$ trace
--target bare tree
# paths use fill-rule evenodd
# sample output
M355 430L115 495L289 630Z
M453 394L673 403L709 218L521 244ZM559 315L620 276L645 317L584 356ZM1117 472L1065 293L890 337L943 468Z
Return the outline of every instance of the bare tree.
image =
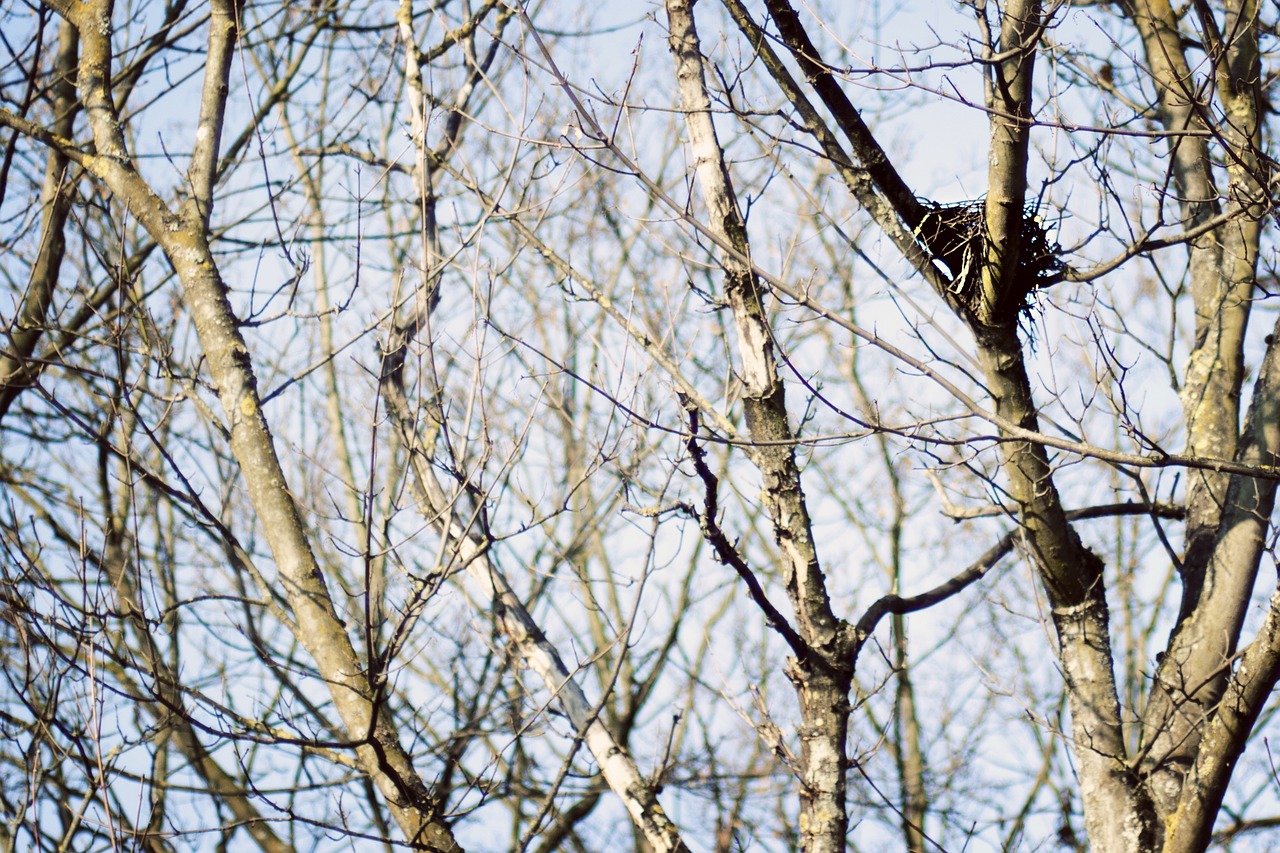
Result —
M1248 0L955 3L922 6L667 1L647 7L478 2L125 4L63 0L0 9L0 243L5 253L0 351L0 645L6 686L0 692L0 849L398 849L635 850L1070 849L1149 851L1268 849L1280 809L1266 745L1280 670L1280 596L1258 577L1273 548L1277 429L1273 134L1277 9Z

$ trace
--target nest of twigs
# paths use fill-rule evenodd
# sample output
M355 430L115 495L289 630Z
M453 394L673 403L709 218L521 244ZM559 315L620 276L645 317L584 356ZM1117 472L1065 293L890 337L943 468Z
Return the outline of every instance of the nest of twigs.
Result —
M1033 295L1038 289L1053 283L1065 266L1058 256L1062 248L1049 235L1035 203L1027 203L1021 219L1021 247L1016 274L1004 282L1005 292L996 294L992 305L985 304L982 285L982 266L987 255L988 235L985 223L985 199L977 199L953 204L924 203L926 211L916 231L916 237L928 251L949 273L951 293L955 304L981 323L993 325L1015 322L1034 304Z

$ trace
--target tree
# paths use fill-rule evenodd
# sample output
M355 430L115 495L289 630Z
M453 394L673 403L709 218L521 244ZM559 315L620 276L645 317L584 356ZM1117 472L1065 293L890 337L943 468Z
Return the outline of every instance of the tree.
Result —
M665 1L646 10L484 2L134 5L64 0L4 10L0 218L7 257L0 362L1 487L4 849L398 848L615 850L623 826L639 850L1045 848L1162 852L1263 847L1280 819L1266 744L1280 671L1280 596L1258 577L1273 542L1279 399L1270 92L1276 80L1276 10L1249 0L955 3L920 18L882 5Z

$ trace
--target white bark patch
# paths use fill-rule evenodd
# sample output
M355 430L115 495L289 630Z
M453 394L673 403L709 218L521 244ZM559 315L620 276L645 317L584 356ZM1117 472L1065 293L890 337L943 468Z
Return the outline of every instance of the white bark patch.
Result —
M830 740L824 737L811 740L809 744L809 780L819 789L825 791L834 790L835 775L839 772L840 759L832 745Z
M769 344L766 331L750 318L745 318L737 324L739 333L741 355L743 362L743 381L749 397L760 397L767 393L773 382L773 366L766 354L766 348Z

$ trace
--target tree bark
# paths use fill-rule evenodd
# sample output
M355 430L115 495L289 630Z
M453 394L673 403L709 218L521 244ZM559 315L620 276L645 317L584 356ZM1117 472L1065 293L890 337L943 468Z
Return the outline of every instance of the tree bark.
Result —
M1030 556L1049 598L1071 715L1072 746L1078 762L1086 825L1092 847L1101 853L1130 853L1157 849L1159 829L1145 791L1129 768L1115 678L1102 561L1085 548L1063 510L1043 445L1010 439L1002 445L1002 464L1010 497L1016 502ZM998 415L1024 428L1038 431L1038 422L1015 325L979 331L978 355Z
M518 597L488 550L491 544L471 529L472 525L457 517L457 500L446 493L432 469L433 439L424 439L415 426L404 385L404 363L408 344L421 326L422 313L415 311L407 322L396 329L383 362L380 390L408 456L412 473L411 484L421 514L444 541L445 552L453 555L446 573L462 566L505 636L511 640L524 663L537 674L598 763L610 789L621 799L636 827L656 853L688 853L678 831L660 805L653 785L641 775L633 759L605 724L568 667Z
M713 125L692 6L687 0L667 0L670 42L695 171L708 212L708 229L732 250L721 252L720 262L725 274L725 294L733 313L743 386L742 401L751 444L746 452L762 476L761 498L780 550L799 635L807 646L807 653L790 660L786 671L796 688L800 703L801 779L800 848L809 853L828 853L845 849L848 822L846 798L848 695L852 680L851 631L832 611L814 541L786 408L785 385L779 377L772 333L762 301L762 284L747 260L751 253L744 222Z
M46 319L51 308L65 252L64 231L74 192L73 186L67 184L68 157L61 150L49 149L40 202L43 215L39 248L18 313L8 332L8 341L0 351L0 421L4 417L20 392L38 377L39 370L31 361L39 342L44 336ZM78 29L69 21L63 20L59 30L59 45L53 71L53 133L64 138L70 138L79 108L76 98L75 76L79 51Z
M1143 722L1143 772L1148 775L1157 808L1168 817L1178 808L1185 776L1196 765L1201 734L1224 691L1262 553L1251 541L1257 534L1251 515L1272 506L1275 484L1205 470L1190 472L1187 490L1188 517L1180 572L1184 587L1179 621L1156 671ZM1244 371L1244 341L1256 280L1261 208L1265 192L1258 180L1260 77L1256 2L1246 0L1229 4L1224 40L1206 4L1195 3L1225 115L1220 139L1226 150L1226 168L1235 201L1243 206L1247 215L1217 227L1188 245L1191 292L1195 309L1195 345L1188 358L1181 393L1189 454L1239 459L1241 390ZM1179 20L1166 0L1134 0L1125 7L1140 34L1160 99L1160 116L1165 129L1178 132L1205 127L1203 93L1186 59ZM1202 136L1172 136L1173 175L1184 223L1190 227L1215 216L1222 196L1213 183L1208 140ZM1259 380L1253 406L1267 407L1256 395L1269 392Z
M58 4L60 12L79 27L82 49L78 86L96 146L95 155L82 155L68 143L47 132L36 136L81 163L129 208L164 251L177 274L229 426L231 444L298 627L298 639L314 659L348 733L363 770L371 776L412 848L448 852L461 850L440 815L442 807L422 781L384 712L335 610L323 574L313 554L304 523L289 488L260 402L252 361L207 237L232 52L239 28L233 3L214 2L196 142L189 174L193 195L180 212L172 212L133 167L111 93L112 5L108 2Z
M1017 505L1024 536L1050 604L1071 715L1072 746L1078 762L1086 825L1092 848L1100 853L1127 853L1157 849L1160 829L1145 790L1129 767L1115 676L1102 561L1085 547L1066 516L1043 444L1006 440L1001 455L1009 495ZM1018 336L1016 306L1010 306L1011 295L1028 293L1019 261L1026 191L1034 58L1044 13L1038 0L1016 0L1003 6L999 53L1007 57L991 66L988 99L992 111L985 235L987 253L981 274L982 297L972 322L985 382L999 415L1005 421L1038 433L1038 418Z

